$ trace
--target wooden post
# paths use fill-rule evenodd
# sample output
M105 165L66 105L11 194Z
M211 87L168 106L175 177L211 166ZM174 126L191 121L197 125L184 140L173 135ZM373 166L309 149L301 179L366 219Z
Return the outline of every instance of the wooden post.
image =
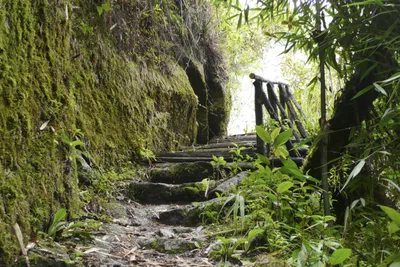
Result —
M255 88L255 112L256 126L260 126L263 125L263 113L261 100L262 92L262 82L259 80L255 80L254 84ZM263 140L257 135L257 153L258 153L265 156L266 155L265 148L265 144Z

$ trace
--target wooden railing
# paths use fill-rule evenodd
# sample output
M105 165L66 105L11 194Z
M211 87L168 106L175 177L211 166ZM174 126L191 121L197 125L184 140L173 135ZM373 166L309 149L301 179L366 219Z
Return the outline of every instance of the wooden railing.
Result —
M270 117L276 121L280 125L282 130L284 125L291 128L293 131L293 135L296 141L300 141L300 138L307 138L308 135L300 119L301 115L305 120L305 116L300 106L294 97L289 88L288 84L281 82L270 81L252 73L249 78L256 80L253 82L255 89L255 107L256 125L263 125L264 121L263 104L270 116ZM257 153L264 155L266 155L266 146L263 140L257 136ZM290 139L286 144L290 154L290 156L294 157L298 156L295 150L293 150L293 145ZM266 86L267 94L264 92L263 87L264 83ZM276 92L278 90L279 98ZM296 108L299 113L297 115Z

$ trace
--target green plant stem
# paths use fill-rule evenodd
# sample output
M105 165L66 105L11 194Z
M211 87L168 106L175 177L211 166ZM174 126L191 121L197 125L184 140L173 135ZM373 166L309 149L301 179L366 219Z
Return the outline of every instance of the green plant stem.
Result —
M321 88L320 87L321 101L321 115L320 124L322 136L321 163L321 173L323 194L324 206L324 212L325 216L329 216L330 214L329 194L328 196L329 189L328 180L327 155L327 151L328 141L327 135L325 130L326 126L326 94L325 71L324 65L325 63L325 52L322 46L323 38L321 41L321 36L317 36L319 51L320 82ZM316 30L319 35L322 33L321 28L321 4L320 0L316 0Z

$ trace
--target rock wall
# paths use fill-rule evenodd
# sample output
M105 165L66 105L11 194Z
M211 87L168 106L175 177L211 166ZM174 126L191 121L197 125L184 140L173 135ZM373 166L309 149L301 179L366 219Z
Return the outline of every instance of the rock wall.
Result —
M0 4L0 137L0 239L0 265L11 263L18 250L18 245L12 224L19 223L26 242L39 230L43 228L52 213L61 207L67 208L71 217L79 213L78 165L84 163L94 163L98 166L120 166L139 157L141 149L148 148L156 151L173 149L179 144L189 144L197 140L204 143L213 135L224 133L229 110L229 99L218 91L224 91L224 80L215 77L225 77L221 57L214 57L203 44L210 44L214 34L211 30L212 15L207 4L196 1L115 0L107 3L97 0L2 0ZM214 114L222 119L214 125ZM215 102L220 107L222 101L224 108L213 108ZM192 70L197 70L195 76L191 76ZM218 54L217 47L213 53Z

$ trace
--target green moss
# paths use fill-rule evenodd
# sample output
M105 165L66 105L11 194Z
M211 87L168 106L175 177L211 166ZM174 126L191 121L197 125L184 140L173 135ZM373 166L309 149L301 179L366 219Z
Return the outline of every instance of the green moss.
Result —
M158 245L158 244L157 240L154 240L151 244L151 248L154 249L156 249Z
M180 19L168 25L176 34L168 37L162 35L165 31L164 18L152 10L146 1L131 1L124 6L124 13L118 5L113 6L113 11L98 16L94 1L76 0L73 4L68 0L53 1L45 0L4 0L0 5L0 134L0 234L0 265L12 262L19 249L12 225L18 223L22 230L26 242L37 230L43 230L51 214L62 207L67 208L70 217L78 216L80 210L77 155L82 151L89 152L96 164L105 168L112 166L116 169L126 165L142 146L154 151L167 150L194 141L197 130L196 121L198 101L184 69L177 64L177 44L170 44L171 40L191 39L181 35ZM80 148L72 147L63 142L66 135L71 141L81 140L85 145ZM113 31L110 27L121 18L129 22L129 28L120 23ZM139 24L146 21L144 14L152 21L153 28ZM82 25L88 25L94 29L92 34L83 32ZM167 2L168 10L179 12L173 2ZM39 129L48 120L47 128ZM69 18L64 14L67 5Z
M65 132L73 141L77 128L85 134L82 140L97 164L104 166L120 166L132 158L132 152L142 145L154 150L168 149L175 142L187 143L193 136L197 101L183 69L175 67L172 59L166 56L164 62L168 69L168 75L155 66L130 62L118 49L108 31L99 31L89 37L83 36L78 25L82 19L95 17L91 15L80 17L78 12L72 9L69 1L64 0L51 4L46 0L38 1L7 0L1 4L0 21L0 131L2 138L0 145L0 243L0 263L9 263L18 249L12 225L17 222L23 231L26 241L33 231L42 230L51 213L62 207L67 208L70 216L76 216L80 207L78 194L77 169L76 159L69 159L73 151L61 143L61 131ZM95 5L79 0L75 5L82 4L79 12L88 13L95 12ZM51 120L45 130L38 129L46 120ZM65 5L70 6L69 21L65 16Z

